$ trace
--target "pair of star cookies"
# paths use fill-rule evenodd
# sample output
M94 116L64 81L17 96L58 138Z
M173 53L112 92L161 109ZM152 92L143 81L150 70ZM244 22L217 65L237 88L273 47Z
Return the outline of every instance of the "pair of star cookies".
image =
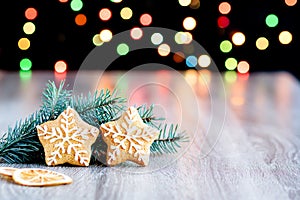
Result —
M38 126L37 127L38 137L44 148L46 165L53 166L66 163L81 166L89 166L91 155L91 146L96 140L99 134L99 129L88 124L82 120L77 112L69 107L63 112L62 112L56 120L46 122ZM158 138L159 130L144 124L136 108L130 107L118 120L109 122L101 125L102 138L107 145L107 150L106 161L108 166L113 166L128 160L143 166L149 165L150 147L154 140Z

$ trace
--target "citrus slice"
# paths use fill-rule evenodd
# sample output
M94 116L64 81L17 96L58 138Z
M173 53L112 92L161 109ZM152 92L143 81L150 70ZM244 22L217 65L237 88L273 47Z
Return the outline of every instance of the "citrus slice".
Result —
M17 168L7 167L0 167L0 175L7 176L8 177L12 177L14 172L18 169Z
M21 185L30 186L52 186L59 185L68 184L72 183L72 179L68 176L54 171L44 169L34 168L25 168L21 169L17 169L13 174L13 180L17 183Z

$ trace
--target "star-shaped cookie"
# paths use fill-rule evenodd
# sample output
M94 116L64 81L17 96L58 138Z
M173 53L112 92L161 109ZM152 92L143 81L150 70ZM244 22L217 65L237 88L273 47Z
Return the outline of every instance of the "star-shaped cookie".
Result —
M121 117L118 120L102 124L100 128L102 133L102 137L106 144L108 145L106 159L107 165L112 166L116 165L123 162L127 160L134 162L140 165L144 166L148 165L149 161L150 151L150 147L154 140L158 138L159 130L144 124L136 108L130 106L127 111L123 113Z
M97 137L99 134L99 129L88 124L82 120L77 112L73 108L68 107L65 111L60 114L56 120L46 122L36 127L37 129L39 139L44 148L45 156L45 160L47 165L52 166L67 163L74 165L83 166L88 166L90 161L91 153L91 145L95 142Z

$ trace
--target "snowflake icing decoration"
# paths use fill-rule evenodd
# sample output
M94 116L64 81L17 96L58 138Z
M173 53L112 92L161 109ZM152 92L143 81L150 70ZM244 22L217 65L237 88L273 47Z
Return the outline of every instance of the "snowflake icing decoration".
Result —
M59 117L55 120L47 122L38 126L37 125L38 136L44 148L45 152L45 158L47 165L55 165L67 163L74 164L72 165L88 166L90 161L91 153L91 146L95 141L99 133L99 129L90 125L83 121L75 110L69 107L65 111L61 113Z

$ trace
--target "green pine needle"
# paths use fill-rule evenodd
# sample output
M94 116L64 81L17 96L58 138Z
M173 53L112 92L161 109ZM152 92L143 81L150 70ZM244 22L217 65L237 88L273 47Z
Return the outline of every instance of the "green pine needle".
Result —
M103 123L114 120L119 116L120 112L124 110L124 104L127 100L124 98L116 96L116 90L111 93L108 89L107 91L102 90L99 92L97 91L93 94L89 93L87 97L81 96L76 97L72 98L71 105L79 114L82 118L84 120L88 123L94 126L99 127Z
M160 120L161 121L166 119L160 117L156 117L153 112L154 107L153 103L148 109L146 105L143 105L137 108L138 111L144 123L145 123L155 128L159 129L160 133L158 139L154 141L155 142L151 145L150 149L152 153L157 153L161 154L166 153L176 153L178 148L181 148L180 143L188 141L188 140L187 136L184 136L183 132L178 133L178 125L159 124Z
M162 154L165 153L176 153L179 148L181 147L180 143L189 141L188 140L188 137L183 134L185 132L178 132L178 125L175 125L175 127L172 123L171 125L166 124L161 126L160 125L159 131L160 129L160 133L158 139L153 142L150 148L151 152L154 153Z

